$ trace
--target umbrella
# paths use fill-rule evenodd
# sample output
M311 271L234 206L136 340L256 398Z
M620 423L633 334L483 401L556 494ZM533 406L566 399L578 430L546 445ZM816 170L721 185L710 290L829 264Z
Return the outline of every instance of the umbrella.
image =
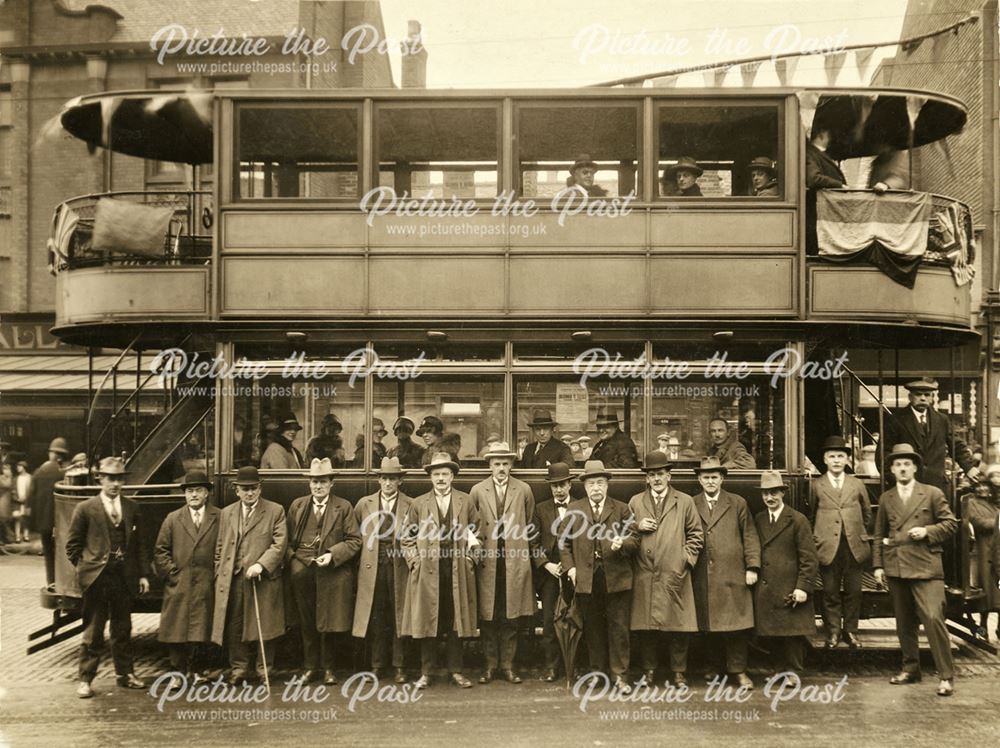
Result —
M576 602L575 594L567 601L565 594L561 593L557 601L554 616L554 632L562 653L568 688L571 684L574 670L576 652L583 633L583 618Z

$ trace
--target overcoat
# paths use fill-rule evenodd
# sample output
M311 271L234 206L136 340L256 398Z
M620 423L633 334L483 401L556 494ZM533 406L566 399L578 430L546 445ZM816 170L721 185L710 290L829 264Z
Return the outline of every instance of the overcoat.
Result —
M594 447L589 459L602 461L607 469L639 468L639 460L636 447L632 440L622 430L616 430L608 440L599 440ZM572 462L567 464L572 466Z
M817 553L809 522L805 516L786 505L782 510L775 523L771 526L769 513L766 509L756 515L755 522L761 545L761 568L759 578L754 588L755 632L760 636L783 636L814 635L816 631L814 606L811 597L805 602L794 606L786 605L786 598L797 588L811 595L818 572Z
M303 460L301 454L292 444L279 435L265 450L261 459L260 469L277 469L292 470L303 469Z
M602 515L594 522L590 500L586 498L571 502L557 532L562 566L565 571L576 568L575 591L580 594L592 594L595 546L600 546L607 591L611 593L632 590L633 572L631 557L638 549L638 541L634 538L635 522L628 505L609 496L604 499ZM615 537L622 537L624 542L616 552L610 547Z
M895 486L881 495L876 516L873 552L873 568L883 568L886 576L908 579L943 579L942 544L956 533L958 523L942 491L933 486L914 481L913 491L908 501L904 504ZM916 542L908 537L909 530L916 527L926 527L927 537Z
M477 573L479 615L481 620L494 621L495 594L498 559L497 549L502 536L504 546L506 611L501 616L509 619L530 616L535 613L535 600L532 582L532 568L531 551L537 544L537 530L534 525L535 503L532 491L528 484L513 477L509 477L501 516L497 516L497 498L494 480L490 477L473 486L470 495L477 508L482 541L482 560Z
M845 535L853 557L860 564L866 563L871 557L871 536L869 530L872 526L873 513L867 489L858 478L845 474L839 495L826 474L811 481L810 507L814 513L813 531L820 565L827 566L833 563L839 547L841 535Z
M316 601L316 630L320 632L344 632L351 629L353 621L355 568L353 561L361 547L361 538L352 505L346 500L331 494L328 498L320 532L321 542L316 555L332 553L331 563L324 567L315 567ZM288 542L286 557L290 589L292 577L310 573L307 564L296 553L301 544L309 540L302 537L308 517L312 510L312 495L295 498L290 506L287 517L288 525Z
M699 631L722 632L751 628L754 624L752 590L746 584L746 571L760 569L760 547L757 533L745 499L722 489L711 515L703 491L694 497L695 506L702 521L705 544L693 571L693 582Z
M552 438L541 448L538 442L531 442L526 445L523 453L517 464L518 468L531 469L544 469L550 464L561 462L571 467L575 464L575 460L571 448L562 441L555 438Z
M378 538L379 529L380 493L375 493L361 498L354 508L355 519L359 527L362 540L359 558L357 582L357 597L355 603L352 634L356 637L366 637L374 602L378 560L379 543L388 541L391 545L395 620L396 632L401 631L405 596L409 572L406 561L402 554L400 542L404 519L412 502L411 498L401 492L397 492L391 538L383 539Z
M438 580L439 562L441 555L441 533L448 533L455 543L451 560L452 568L452 597L454 613L454 629L460 637L468 638L476 635L477 622L476 555L474 548L470 548L470 535L480 542L478 527L478 513L472 498L464 492L452 490L451 501L452 527L443 527L433 490L413 499L404 521L401 544L409 569L402 624L400 635L416 638L436 638L438 626L438 597L440 592Z
M650 490L632 496L628 506L635 517L637 528L644 518L653 518L658 522L657 530L650 532L638 532L637 539L638 547L635 556L631 619L631 630L682 631L697 632L697 621L691 573L704 544L704 536L700 519L691 497L670 487L657 513Z
M916 481L933 486L945 491L948 484L945 474L945 458L954 446L953 458L963 471L967 471L974 465L971 451L963 440L953 436L951 421L947 416L931 408L927 409L927 431L921 428L911 407L894 410L885 425L886 436L878 443L891 445L903 443L911 444L922 459L916 475ZM883 455L883 474L889 479L892 475L889 466L885 464Z
M287 528L284 510L279 504L260 498L243 533L241 542L250 565L258 562L265 571L256 583L257 595L263 639L268 640L282 635L285 630L285 619L282 576L282 567L287 545ZM241 502L237 501L221 509L215 555L215 595L212 634L212 641L220 646L223 642L227 609L231 583L246 584L243 617L244 622L243 641L258 641L252 585L245 579L245 568L235 579L233 574L237 561L237 551L241 514Z
M975 535L976 563L980 585L984 593L984 599L980 604L980 610L1000 610L1000 591L996 585L1000 577L1000 568L997 563L998 529L1000 521L998 514L998 506L991 501L973 496L966 505L966 516L972 527Z
M100 495L81 502L74 510L65 546L65 550L70 562L76 569L77 579L81 592L86 591L102 572L109 561L110 553L110 524ZM141 534L137 529L140 512L137 503L121 495L120 500L125 538L124 560L126 577L129 593L133 596L138 595L138 580L150 572L150 561L147 549L142 542Z
M732 432L725 442L719 445L710 445L706 452L708 457L713 457L719 460L720 464L725 468L739 470L751 470L756 469L756 461Z
M54 528L54 486L64 478L65 470L55 461L49 460L44 463L33 473L29 499L31 528L44 535L51 535Z
M173 643L208 642L211 638L214 603L214 559L219 527L220 509L207 503L204 507L200 528L195 527L188 507L184 506L168 514L161 525L154 548L154 567L159 577L165 582L158 634L159 641Z

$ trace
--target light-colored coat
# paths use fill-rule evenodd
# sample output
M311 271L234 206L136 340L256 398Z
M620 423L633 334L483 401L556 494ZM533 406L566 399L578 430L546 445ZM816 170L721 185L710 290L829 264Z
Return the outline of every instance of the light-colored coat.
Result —
M754 605L756 620L756 634L763 636L791 636L816 634L815 609L811 596L806 602L793 607L785 603L786 597L796 589L812 594L814 587L813 581L818 573L816 548L807 517L785 505L775 523L771 526L769 510L756 514L755 523L761 544L761 572L754 590Z
M638 545L634 558L634 571L631 618L631 630L680 631L697 631L697 621L691 573L704 544L704 537L700 519L691 497L670 487L658 513L649 490L632 497L628 505L635 517L637 528L646 517L658 521L657 530L650 532L638 532L633 541Z
M214 561L219 525L220 510L214 506L205 504L200 529L194 526L189 507L185 506L170 513L162 522L154 548L154 566L158 575L165 583L158 635L158 641L176 643L211 641L214 581Z
M529 547L534 548L538 542L533 529L535 502L531 488L525 482L509 477L501 518L497 516L495 483L491 477L472 486L470 495L477 507L483 546L483 559L477 575L480 620L493 621L495 614L495 593L497 570L497 551L501 524L503 529L506 581L506 610L501 616L509 619L530 616L535 613L535 601L532 583L532 565Z
M409 569L402 624L400 635L416 638L433 638L438 635L438 595L450 593L439 589L438 568L441 553L440 532L452 532L452 528L442 528L435 496L433 490L413 499L405 519L401 544ZM478 537L478 512L470 495L453 489L451 496L452 525L460 528L454 539L455 552L452 556L452 597L454 608L454 629L460 637L475 637L477 625L477 594L475 574L475 555L470 547L469 534Z
M942 491L934 486L914 481L913 493L904 505L895 486L881 495L875 525L875 543L873 549L873 568L883 568L886 576L908 579L943 579L943 543L954 535L958 528L958 523ZM916 527L926 527L927 538L914 542L908 537L909 530Z
M356 637L363 637L367 635L375 594L375 586L378 567L378 551L380 542L391 542L395 620L396 632L401 631L406 589L409 572L406 561L402 555L400 541L404 519L413 500L401 492L397 493L394 515L395 516L392 539L382 540L378 537L379 529L380 493L375 493L361 498L353 509L362 536L357 582L357 596L355 605L352 634Z
M265 571L256 583L257 595L263 639L268 640L282 635L285 630L282 569L287 543L287 528L284 509L278 504L260 498L241 539L251 563L259 563ZM241 502L237 501L222 509L220 515L219 532L215 553L215 606L213 618L212 641L220 646L223 642L230 589L234 581L233 574L237 560L236 552L241 513ZM235 582L247 585L244 600L244 627L242 640L255 642L258 638L252 588L246 581L245 574L241 573Z
M867 489L859 479L851 475L844 475L843 484L839 493L834 488L827 474L811 481L811 506L815 507L813 531L820 564L824 566L832 564L839 547L841 535L845 535L853 557L860 564L866 563L871 557L871 536L868 529L872 526L873 513Z

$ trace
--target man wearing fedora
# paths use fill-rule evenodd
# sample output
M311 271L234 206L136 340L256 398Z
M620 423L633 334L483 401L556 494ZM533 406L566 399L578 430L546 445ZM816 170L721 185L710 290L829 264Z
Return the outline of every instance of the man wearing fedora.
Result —
M459 434L450 432L446 433L443 421L435 416L427 416L422 419L420 426L416 431L416 435L424 440L425 447L421 459L421 465L426 467L435 455L442 452L448 453L456 464L460 464L459 455L461 447L461 438Z
M283 470L301 470L303 466L303 457L293 443L298 432L302 430L296 418L292 416L282 421L273 442L267 447L261 459L260 469Z
M313 459L308 472L310 494L294 499L288 510L288 543L286 555L289 582L303 645L303 682L308 683L317 677L321 667L325 685L335 685L333 634L351 630L353 621L354 585L354 559L361 547L361 537L352 506L348 501L332 494L334 471L329 458Z
M65 466L69 453L65 439L57 436L50 444L48 450L48 460L39 467L32 476L29 502L31 523L34 529L40 534L45 566L46 582L50 591L54 591L55 575L55 546L54 529L55 523L54 486L64 478Z
M463 674L463 638L475 637L477 623L476 554L481 542L478 536L478 510L470 495L452 488L452 483L460 468L447 452L434 454L425 468L431 479L431 490L414 499L405 517L400 543L410 571L405 598L401 634L420 641L421 655L421 676L415 685L419 690L429 687L438 664L438 644L446 645L446 662L453 684L464 689L473 685Z
M784 504L787 486L778 471L763 471L760 484L765 510L757 514L754 519L761 546L761 574L754 588L755 633L761 637L770 637L779 641L783 649L783 665L786 670L799 672L804 668L805 637L815 634L815 613L809 597L818 566L816 547L809 522L804 515Z
M646 686L653 686L658 662L657 649L663 634L668 634L670 657L671 683L678 687L686 684L687 655L689 633L698 631L691 574L705 541L700 519L691 497L670 486L671 466L665 454L658 450L646 454L642 468L646 475L647 489L631 498L628 506L635 518L638 544L635 554L635 569L632 594L631 631L637 632Z
M220 509L207 503L213 483L203 471L188 471L180 484L185 496L185 505L167 515L160 528L154 548L154 568L165 584L157 639L169 645L171 667L174 672L192 674L197 646L211 641L212 618L214 607L214 559L218 534Z
M638 468L639 464L637 449L633 442L619 427L620 422L616 412L608 413L599 409L596 419L596 426L600 439L594 447L590 455L590 460L603 462L607 469Z
M809 506L813 516L813 527L823 588L823 615L827 633L826 648L835 648L842 637L853 650L861 647L858 630L862 596L862 577L865 566L871 557L871 534L873 514L867 488L859 479L845 472L851 456L851 448L842 437L834 435L827 438L823 445L823 459L827 467L826 474L811 480Z
M285 618L282 567L286 552L288 532L284 510L281 505L262 498L259 473L255 466L239 467L234 485L239 500L223 508L220 514L219 531L215 553L215 606L213 614L212 641L221 646L226 641L231 669L229 681L236 684L250 677L250 667L258 655L262 639L266 662L256 661L256 671L261 674L273 664L274 640L285 632ZM256 615L259 610L259 630Z
M577 190L587 197L605 197L609 194L606 189L595 183L595 177L598 166L588 154L582 154L575 159L569 170L570 174L566 181L567 188Z
M528 484L509 475L516 456L505 441L493 445L485 457L492 475L473 486L470 495L477 509L482 540L482 560L477 574L480 629L486 667L478 682L487 684L498 674L509 683L519 684L522 680L514 670L514 659L516 655L519 619L535 615L535 601L532 580L532 551L537 541L537 531L533 524L535 512L535 499Z
M401 636L403 611L408 577L408 567L401 551L400 541L401 527L413 500L399 489L405 473L397 457L385 457L376 471L380 490L360 499L353 509L362 539L352 633L354 637L366 639L372 656L372 670L380 677L392 662L395 683L406 683L404 667L404 641Z
M761 197L779 197L780 193L777 180L777 166L775 161L767 157L756 157L750 162L749 167L751 186L751 195Z
M552 495L552 499L536 504L534 524L539 534L538 545L533 554L535 566L535 585L542 605L543 627L544 670L541 679L546 682L555 682L561 651L555 635L554 618L556 604L561 590L567 597L571 596L572 588L565 576L561 562L558 544L558 526L565 518L571 499L571 477L569 463L558 462L549 465L546 479Z
M754 624L752 586L756 584L760 565L760 546L758 536L746 501L739 495L723 490L722 486L728 469L715 458L705 458L695 472L703 489L693 499L702 522L705 544L692 573L698 628L703 633L706 645L721 643L724 650L727 673L736 675L739 686L749 690L754 684L747 674L748 634Z
M722 466L728 469L741 470L751 470L756 469L756 463L753 457L738 439L736 433L731 431L728 421L716 417L709 422L709 436L710 442L706 452L707 457L717 459Z
M532 418L528 425L535 439L527 444L518 463L518 468L537 469L543 469L554 463L561 462L571 465L575 463L572 450L563 440L553 438L553 431L559 425L551 417L550 410L537 409L532 412Z
M703 170L692 157L685 156L678 159L677 163L664 169L661 181L664 196L702 196L702 192L696 180L703 174Z
M599 460L586 461L581 477L587 497L571 503L558 532L561 563L575 589L583 619L584 631L592 671L610 672L616 690L625 694L631 693L631 687L626 679L630 658L629 625L633 580L632 556L638 547L632 536L635 530L634 518L627 505L608 496L608 485L612 475Z
M110 621L110 645L118 686L142 690L146 684L134 675L131 636L132 596L149 592L148 572L150 558L137 529L139 508L132 500L121 495L126 473L123 461L118 456L101 459L97 473L101 487L100 494L81 503L74 510L65 546L67 557L76 570L77 579L82 595L83 634L80 652L78 696L86 699L95 695L90 684L96 674L103 648L105 623Z
M388 451L387 456L398 460L402 468L420 468L425 449L412 441L412 436L416 430L416 426L413 420L405 416L399 416L393 426L393 433L397 440L397 444Z
M919 482L915 478L922 458L909 443L898 443L886 458L897 484L881 495L875 522L873 561L875 580L881 584L888 583L903 660L902 671L889 680L893 685L914 683L921 680L918 639L918 627L923 624L940 680L937 692L939 696L952 696L954 672L949 636L945 624L945 589L941 548L957 531L959 524L941 490L934 486Z

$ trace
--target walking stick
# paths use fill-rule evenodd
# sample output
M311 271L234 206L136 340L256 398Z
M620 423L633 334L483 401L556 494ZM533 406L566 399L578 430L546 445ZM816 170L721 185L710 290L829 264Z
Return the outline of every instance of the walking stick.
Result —
M269 676L261 624L260 618L258 598L256 586L257 582L256 577L252 582L252 587L255 617L258 634L258 639L260 650L260 656L263 664L265 684L267 691L269 697L270 695L270 689Z

